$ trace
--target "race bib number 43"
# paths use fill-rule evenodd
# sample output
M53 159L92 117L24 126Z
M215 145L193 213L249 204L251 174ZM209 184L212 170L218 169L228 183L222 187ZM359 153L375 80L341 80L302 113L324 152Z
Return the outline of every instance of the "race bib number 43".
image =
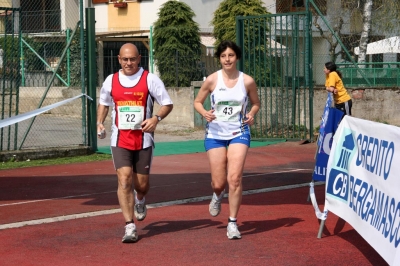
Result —
M232 122L238 121L239 119L239 115L242 109L242 106L240 102L234 101L222 101L224 102L220 102L216 103L215 108L215 112L214 112L217 121Z
M144 111L144 107L142 106L119 106L118 109L118 129L123 130L136 130L141 129L141 124L143 121Z

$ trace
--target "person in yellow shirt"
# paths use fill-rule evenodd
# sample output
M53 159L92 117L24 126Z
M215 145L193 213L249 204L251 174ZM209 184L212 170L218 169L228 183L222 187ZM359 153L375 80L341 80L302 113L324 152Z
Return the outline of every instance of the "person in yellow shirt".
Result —
M333 93L334 103L336 108L344 112L345 115L351 115L352 102L351 98L343 84L342 80L342 76L341 72L337 70L336 64L332 62L325 63L324 72L326 75L326 79L325 86L327 91Z

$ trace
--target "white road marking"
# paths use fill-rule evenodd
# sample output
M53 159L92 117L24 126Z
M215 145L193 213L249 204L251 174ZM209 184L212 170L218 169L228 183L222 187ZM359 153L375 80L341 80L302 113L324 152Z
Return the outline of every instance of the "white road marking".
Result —
M54 198L44 199L27 201L11 203L4 204L0 204L0 207L15 205L26 204L34 203L38 202L49 201L55 200L64 199L74 198L91 196L95 195L111 193L111 192L116 193L116 191L110 191L106 192L101 192L97 193L85 194L69 196Z
M1 207L16 205L27 204L40 202L56 200L65 199L75 198L92 196L96 195L112 193L116 193L116 190L111 191L101 192L95 193L76 195L53 198L43 199L37 200L25 201L10 203L0 204L0 208ZM313 171L310 169L291 169L291 170L272 172L266 173L252 174L244 175L243 178L247 177L258 176L275 174L284 173L294 172L303 171ZM175 186L178 184L176 184L172 185L156 186L154 186L150 188L155 188L171 186ZM181 185L184 183L181 183L177 185ZM191 183L196 183L194 182L188 182Z
M92 217L112 214L119 213L122 211L118 208L119 209L114 209L99 211L76 214L60 216L56 217L40 219L6 224L0 225L0 230L13 228L17 228L29 225L36 225L57 222L71 220L75 219ZM204 197L189 198L189 199L170 201L158 203L150 204L146 205L148 209L152 208L156 208L169 206L203 201L211 199L211 196L202 196ZM309 183L304 183L300 184L290 185L276 187L259 189L243 191L243 195L248 195L262 193L284 190L303 187L311 185ZM313 186L325 184L323 182L315 182ZM226 198L229 195L225 195Z

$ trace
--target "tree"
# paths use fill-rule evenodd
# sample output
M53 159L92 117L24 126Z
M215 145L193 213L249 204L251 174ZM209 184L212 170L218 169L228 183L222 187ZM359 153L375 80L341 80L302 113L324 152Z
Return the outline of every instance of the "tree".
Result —
M346 47L351 53L355 47L359 47L358 62L363 64L366 60L367 43L398 35L400 27L400 1L396 0L341 0L330 3L328 13L330 14L326 17L329 23L333 25L333 30L340 40L344 43ZM341 54L344 60L346 56L343 50L337 50L338 43L335 37L322 26L322 20L319 19L319 15L311 8L314 12L314 26L319 30L321 37L327 40L330 46L329 51L332 61L336 61L337 56ZM319 0L312 0L318 7L327 2ZM350 61L349 57L346 61Z
M376 28L375 32L383 32L389 36L394 34L398 36L398 32L400 29L400 25L399 21L400 17L400 2L397 0L364 0L360 2L362 2L363 6L358 8L362 8L363 26L360 39L359 46L359 50L358 63L365 63L366 61L367 44L370 39L370 35L372 30L372 26ZM360 67L366 67L362 65L361 65Z
M371 30L371 14L373 2L373 0L367 0L364 2L363 13L363 28L361 34L359 46L359 50L358 63L365 63L366 61L366 55L368 42ZM360 67L365 68L365 65L360 65Z
M201 80L201 73L198 68L200 63L201 47L199 31L199 25L192 20L195 14L191 8L185 3L174 0L170 0L162 5L158 14L159 19L155 22L153 39L154 43L154 57L161 78L166 86L190 86L191 80Z
M390 36L395 36L399 34L400 26L400 1L396 0L373 0L372 23L373 27L375 28L377 32L386 31Z
M214 12L214 16L210 24L214 27L213 32L216 41L215 45L218 46L221 41L226 40L236 41L236 16L253 16L269 14L269 13L261 0L223 0L220 4L217 10Z
M334 34L337 36L341 36L341 31L343 27L343 19L340 17L335 19L337 20L332 29L334 33L329 32L324 31L320 25L318 19L319 17L315 14L313 23L319 32L322 38L324 38L329 44L329 49L330 61L335 62L335 60L337 56L340 52L336 52L336 49L339 43L337 39L334 36Z
M277 71L271 71L270 65L275 65L277 59L268 55L269 40L266 35L269 32L270 18L262 15L267 15L269 13L261 0L223 0L215 12L211 23L214 27L213 32L216 39L216 46L224 40L236 41L236 16L262 16L258 18L246 20L244 27L246 29L243 35L243 45L242 49L246 59L243 58L243 71L254 78L257 84L261 86L267 86L272 78L274 80L279 80Z

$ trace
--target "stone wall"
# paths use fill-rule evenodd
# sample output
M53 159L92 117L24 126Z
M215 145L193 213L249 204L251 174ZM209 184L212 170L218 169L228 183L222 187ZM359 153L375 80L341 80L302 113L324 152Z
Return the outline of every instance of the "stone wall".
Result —
M181 127L185 127L194 128L194 113L195 111L193 105L194 97L194 93L193 88L189 87L184 88L168 88L168 92L170 96L174 106L172 111L160 125L164 125L167 124L172 126L176 125L178 129ZM155 115L160 106L157 103L154 108L154 113Z
M34 110L37 110L43 96L45 95L45 99L41 105L41 107L47 106L78 95L82 93L80 88L70 87L51 87L47 92L45 87L21 87L19 91L19 113L23 113ZM82 117L82 99L76 99L75 101L53 109L47 112L46 114L63 116Z
M353 109L352 107L353 116L363 119L400 126L400 88L374 88L372 89L349 89L353 100ZM167 125L179 127L186 127L193 128L195 112L193 105L194 95L194 87L188 87L186 88L167 88L170 96L174 104L173 110L167 118L163 120L161 125ZM36 109L46 88L30 87L20 88L20 113L22 113ZM48 93L42 107L74 96L81 94L80 88L71 88L59 87L57 88L52 88ZM313 110L314 112L313 123L315 127L319 125L321 116L325 105L327 93L324 88L314 88ZM50 113L56 115L63 115L81 117L81 100L79 99L71 103L61 107L51 110ZM154 111L156 113L159 107L156 103ZM108 115L107 122L110 119Z
M348 89L348 91L351 95L353 103L352 112L352 116L363 119L377 122L386 123L391 125L400 126L400 88L369 88L367 89ZM319 125L321 116L323 111L326 100L326 92L324 88L315 88L314 97L314 105L313 103L314 111L314 125Z
M375 88L373 89L349 89L353 100L353 116L364 119L400 126L400 88ZM195 125L195 120L198 116L194 110L193 104L195 89L200 87L202 82L196 82L195 87L181 88L167 88L174 104L174 108L170 115L158 125L158 129L177 130L184 128L193 128ZM0 152L0 161L7 161L16 156L18 160L25 160L25 158L36 159L43 159L55 157L70 156L89 154L93 152L89 147L70 147L66 148L59 148L49 149L44 153L43 149L35 150L26 150L18 151ZM19 114L37 109L38 105L47 88L39 87L24 87L20 89ZM48 92L42 106L46 106L75 96L81 94L80 88L52 87ZM323 87L314 89L313 108L314 113L313 122L314 129L319 125L321 116L326 102L327 93ZM82 100L78 99L68 104L54 109L46 113L49 115L75 117L80 118L82 115ZM106 128L110 128L110 116L107 117L105 124ZM8 110L8 100L6 96L2 105ZM15 101L12 101L12 109L15 110ZM159 107L156 103L154 111L156 113Z

